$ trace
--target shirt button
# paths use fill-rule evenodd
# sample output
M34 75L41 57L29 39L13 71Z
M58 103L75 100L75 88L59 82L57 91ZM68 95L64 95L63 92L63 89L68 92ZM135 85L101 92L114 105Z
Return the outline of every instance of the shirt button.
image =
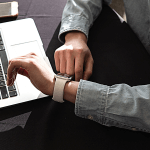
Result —
M132 131L136 131L136 128L132 128Z
M93 120L93 116L89 115L88 114L88 119Z

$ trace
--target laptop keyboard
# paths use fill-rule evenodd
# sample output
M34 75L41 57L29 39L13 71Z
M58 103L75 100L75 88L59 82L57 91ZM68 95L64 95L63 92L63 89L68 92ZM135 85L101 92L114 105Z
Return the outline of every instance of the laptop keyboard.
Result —
M17 96L17 93L15 85L9 86L6 85L7 79L7 75L8 61L7 56L3 42L1 34L0 35L0 60L1 58L0 67L0 99L5 99L11 97Z

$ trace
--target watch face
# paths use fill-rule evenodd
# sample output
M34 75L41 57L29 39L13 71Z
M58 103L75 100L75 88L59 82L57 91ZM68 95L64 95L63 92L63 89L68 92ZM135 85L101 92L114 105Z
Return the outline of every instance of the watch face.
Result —
M73 78L73 76L67 74L59 73L56 75L70 80Z

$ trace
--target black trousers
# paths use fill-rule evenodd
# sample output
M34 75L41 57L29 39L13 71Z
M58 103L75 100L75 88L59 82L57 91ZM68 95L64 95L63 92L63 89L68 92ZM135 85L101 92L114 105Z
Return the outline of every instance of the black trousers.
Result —
M150 134L141 132L134 132L129 130L112 127L106 127L90 120L80 118L74 115L74 104L67 102L61 104L53 101L50 96L34 101L21 104L0 110L0 121L7 123L7 118L12 118L7 125L5 131L0 133L0 149L3 150L20 150L18 149L27 150L78 150L118 150L149 149ZM149 55L137 37L126 23L120 23L120 21L116 15L108 6L104 6L102 12L90 30L88 44L94 59L93 75L91 76L90 80L97 83L109 85L121 83L125 83L133 86L143 84L149 84L150 80L150 68L149 70L150 59ZM51 41L47 50L47 55L55 72L54 53L56 49L62 45L58 40L59 25ZM26 123L22 127L21 123L25 116L30 113ZM9 130L10 126L14 126L14 120L20 122L21 124ZM16 117L21 114L26 114L21 117Z

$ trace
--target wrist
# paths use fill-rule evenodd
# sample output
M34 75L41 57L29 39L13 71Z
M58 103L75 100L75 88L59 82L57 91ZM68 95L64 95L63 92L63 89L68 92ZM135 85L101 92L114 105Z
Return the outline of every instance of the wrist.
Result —
M50 80L48 86L49 84L49 91L48 95L52 96L53 95L55 82L56 81L54 75L53 78Z
M55 80L56 78L53 90L53 98L51 98L55 101L62 103L64 102L64 96L66 83L70 82L72 80L73 76L67 74L59 73L55 75ZM70 84L74 86L69 87L71 86L68 87L70 88L69 90L67 85L67 87L65 99L69 101L75 102L74 101L76 100L74 99L75 95L74 97L75 92L72 91L73 90L75 90L75 86L74 84ZM71 101L70 99L71 97ZM71 91L70 90L71 88Z
M71 82L67 82L65 85L64 90L64 96L63 97L64 99L73 103L75 103L77 91L79 83L80 82L72 81Z
M85 42L86 44L87 42L87 38L85 34L79 31L70 31L72 32L68 32L65 37L65 42L68 42L74 40L81 40Z
M55 77L53 77L53 79L51 83L52 83L51 86L52 84L51 88L52 86L52 95L53 95L55 83L56 81Z

